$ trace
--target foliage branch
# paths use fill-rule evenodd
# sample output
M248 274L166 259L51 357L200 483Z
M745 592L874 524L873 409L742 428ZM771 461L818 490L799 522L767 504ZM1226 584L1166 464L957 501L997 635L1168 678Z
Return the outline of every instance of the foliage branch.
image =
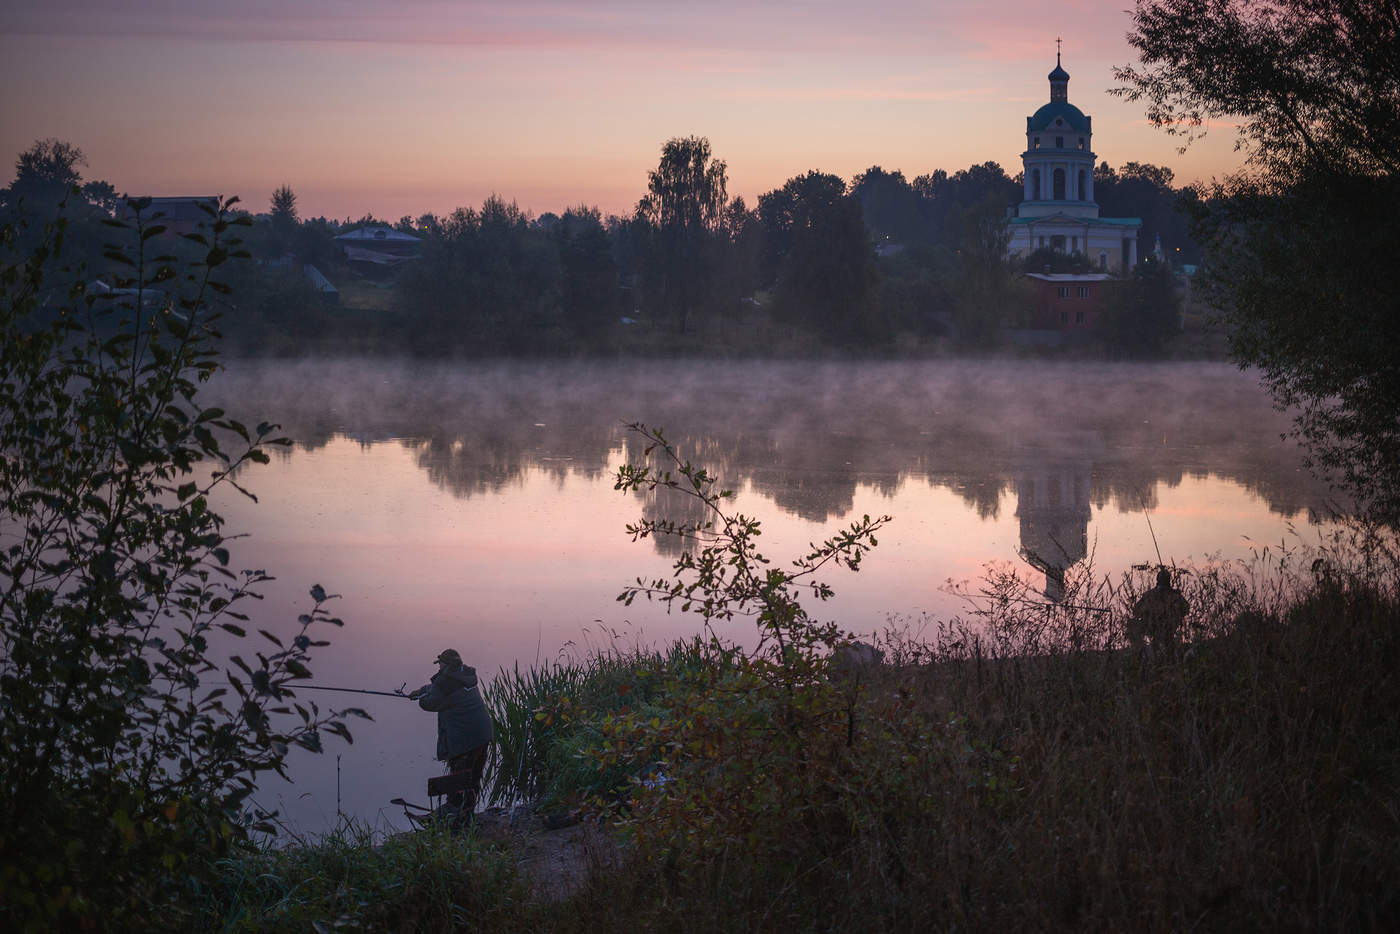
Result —
M1140 65L1116 68L1119 96L1146 103L1149 120L1189 143L1218 120L1235 122L1247 169L1208 190L1208 199L1194 206L1197 231L1210 256L1201 287L1229 326L1232 353L1242 366L1257 367L1277 403L1296 412L1296 433L1309 447L1315 468L1336 479L1369 517L1394 524L1400 520L1400 373L1392 358L1398 300L1375 270L1389 268L1400 240L1395 219L1400 213L1400 20L1389 0L1138 0L1128 40L1139 53Z
M857 741L855 706L860 682L830 678L832 653L848 639L836 624L814 621L799 601L804 596L826 601L833 590L815 576L825 568L857 569L890 516L865 517L810 548L787 568L778 567L758 549L760 520L727 509L732 492L717 490L715 475L683 458L662 431L639 423L628 426L644 443L643 455L652 463L621 466L614 486L624 492L680 494L700 506L700 514L689 522L645 517L627 527L634 540L657 536L677 537L685 546L669 577L639 578L617 598L628 606L640 596L702 617L708 634L696 664L675 668L661 685L649 688L650 702L634 709L610 712L589 722L598 740L579 752L604 773L631 775L633 787L625 799L625 824L653 843L652 853L678 847L782 849L791 838L781 830L786 821L839 819L839 801L827 792L837 781ZM754 618L758 642L750 651L719 637L713 624L738 617Z
M61 266L66 221L53 222L29 256L12 252L21 231L9 224L0 232L8 251L0 270L0 649L0 895L0 922L8 929L151 926L227 846L259 828L247 806L259 774L283 774L291 746L320 751L322 731L350 738L342 717L296 701L293 685L308 676L314 628L342 624L324 608L329 597L319 585L310 591L314 604L289 642L262 629L268 649L228 656L248 617L237 608L270 578L264 571L231 571L228 536L209 499L221 486L244 493L239 473L288 442L267 422L250 429L221 410L201 406L197 392L218 371L215 297L228 294L222 267L244 256L235 233L248 220L229 214L236 198L209 203L201 230L176 238L150 209L149 198L126 202L126 220L110 220L106 260L119 272L104 289L86 287L83 270ZM197 250L199 259L185 264L172 255L176 247ZM215 663L230 656L227 672Z

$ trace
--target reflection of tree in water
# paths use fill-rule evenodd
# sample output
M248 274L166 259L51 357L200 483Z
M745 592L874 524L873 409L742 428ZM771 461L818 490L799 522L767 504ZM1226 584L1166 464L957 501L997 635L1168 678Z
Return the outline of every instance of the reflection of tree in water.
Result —
M1239 483L1281 514L1325 508L1326 489L1301 468L1297 449L1278 440L1290 424L1250 379L1226 364L1067 364L1015 361L684 363L665 362L396 364L345 360L298 368L279 363L233 363L209 394L239 401L223 407L272 416L301 446L318 447L341 435L365 443L394 438L412 445L431 480L458 497L491 494L538 469L557 479L602 476L615 451L634 458L621 423L635 420L666 427L682 455L718 474L725 489L748 485L787 512L821 524L848 515L860 485L892 496L902 479L917 479L951 490L985 519L997 516L1003 492L1016 488L1023 523L1022 483L1037 464L1074 465L1076 506L1086 476L1088 504L1130 511L1152 507L1157 484L1177 485L1187 477L1211 475ZM688 506L659 501L643 505L652 517L689 518ZM1029 534L1035 539L1042 520L1037 514Z

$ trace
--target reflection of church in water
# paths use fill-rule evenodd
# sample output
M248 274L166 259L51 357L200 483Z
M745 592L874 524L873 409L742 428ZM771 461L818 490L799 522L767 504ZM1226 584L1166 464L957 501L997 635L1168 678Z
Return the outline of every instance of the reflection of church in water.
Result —
M1033 456L1022 460L1015 469L1020 545L1020 553L1027 562L1045 574L1045 596L1057 601L1063 598L1065 571L1086 557L1088 552L1088 524L1091 516L1090 495L1090 479L1092 463L1089 457Z

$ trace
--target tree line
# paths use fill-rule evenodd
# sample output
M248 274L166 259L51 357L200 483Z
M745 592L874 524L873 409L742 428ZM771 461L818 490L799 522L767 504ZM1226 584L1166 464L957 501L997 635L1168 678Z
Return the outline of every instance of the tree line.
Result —
M850 180L813 169L748 202L727 192L727 166L702 136L669 139L633 212L610 216L587 204L534 216L495 194L478 207L390 220L367 215L355 221L299 217L295 193L285 184L273 193L268 211L256 214L246 237L255 262L232 272L235 299L222 327L236 352L285 354L320 349L475 355L596 354L616 351L867 352L953 340L959 347L991 347L1001 327L1021 323L1028 305L1021 270L1088 268L1082 257L1040 254L1017 261L1006 256L1006 213L1020 198L1021 182L994 162L914 177L874 166ZM45 139L18 157L15 182L0 195L8 219L42 206L35 219L56 217L60 203L69 218L70 252L86 259L95 277L105 272L100 221L118 211L112 185L81 180L82 152L68 143ZM1184 196L1167 168L1129 163L1118 170L1101 165L1095 180L1103 211L1144 217L1143 243L1160 232L1173 257L1186 262L1200 257L1178 206ZM310 263L340 282L359 280L336 246L336 235L373 224L419 237L421 254L388 277L371 276L380 307L329 307L301 270ZM1133 325L1125 334L1153 332ZM1138 306L1124 298L1125 315Z

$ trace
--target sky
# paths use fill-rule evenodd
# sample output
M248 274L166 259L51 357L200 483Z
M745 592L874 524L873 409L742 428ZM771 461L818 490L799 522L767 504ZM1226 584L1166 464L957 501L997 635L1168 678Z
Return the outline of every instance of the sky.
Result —
M158 195L237 195L254 211L266 210L273 189L291 185L301 217L397 217L477 206L493 192L536 214L582 204L626 214L642 194L667 138L704 135L728 168L729 192L748 201L811 169L851 177L875 164L908 177L994 160L1016 174L1028 115L1048 99L1048 75L1061 37L1071 100L1094 119L1093 150L1111 166L1133 161L1169 166L1181 183L1221 176L1240 167L1230 127L1217 128L1182 156L1176 140L1146 123L1142 106L1109 96L1113 66L1133 63L1126 0L864 0L712 0L705 4L650 0L6 0L0 10L0 179L13 179L12 158L40 138L57 137L79 146L87 156L84 178L109 180L121 193Z

